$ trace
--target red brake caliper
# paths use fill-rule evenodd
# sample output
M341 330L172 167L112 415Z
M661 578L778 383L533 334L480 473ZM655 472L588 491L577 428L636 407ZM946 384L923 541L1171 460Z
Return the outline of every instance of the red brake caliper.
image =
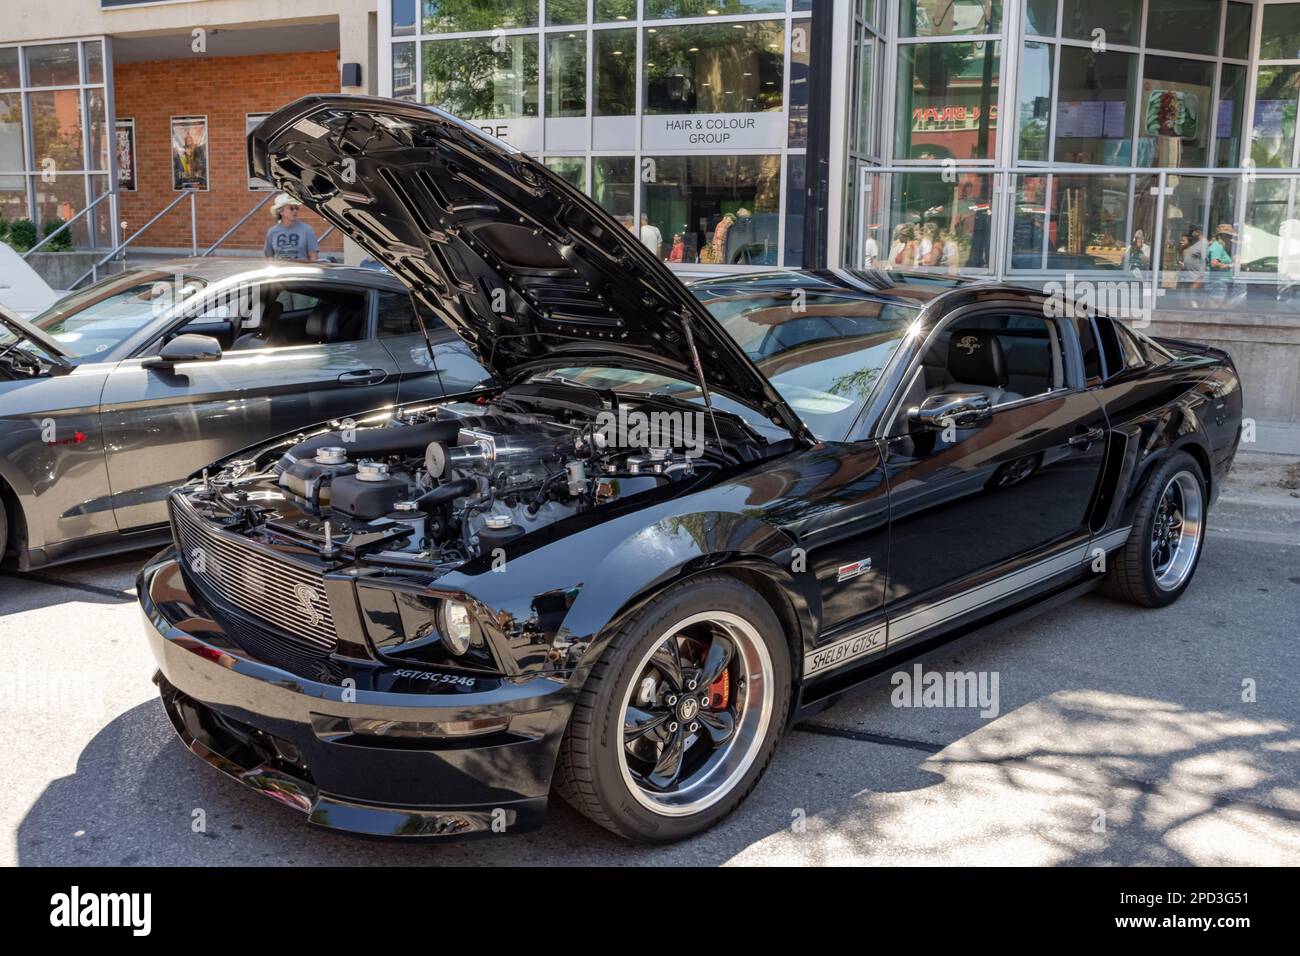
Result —
M710 685L709 691L710 701L709 708L713 710L725 709L729 704L729 693L730 689L729 678L729 671L724 670L720 677Z

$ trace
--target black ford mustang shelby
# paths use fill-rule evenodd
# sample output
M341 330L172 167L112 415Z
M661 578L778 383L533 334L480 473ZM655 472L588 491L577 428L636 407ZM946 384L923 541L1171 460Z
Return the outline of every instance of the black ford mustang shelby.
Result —
M1189 585L1201 551L1207 514L1237 450L1242 391L1229 356L1213 349L1149 338L1105 317L1012 286L846 272L784 273L708 280L689 292L627 230L541 165L444 113L384 100L333 96L302 99L268 118L249 139L254 167L361 243L469 344L493 379L471 393L375 414L355 429L326 425L221 462L170 497L175 546L145 567L138 586L165 707L187 747L233 777L335 829L402 837L523 829L539 824L552 787L595 821L632 840L667 842L700 832L734 808L755 785L784 730L846 689L925 647L1101 585L1139 606L1167 606Z

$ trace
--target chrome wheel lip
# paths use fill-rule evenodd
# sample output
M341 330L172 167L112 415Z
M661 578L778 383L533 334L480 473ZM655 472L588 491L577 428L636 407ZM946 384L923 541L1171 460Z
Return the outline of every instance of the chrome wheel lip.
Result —
M636 665L618 710L619 726L618 760L624 786L639 805L656 814L668 817L683 817L706 810L725 798L752 767L763 745L774 709L774 680L771 654L755 626L738 615L722 611L708 611L685 618L664 631ZM746 684L743 709L738 712L733 735L704 765L668 792L650 791L637 782L629 766L621 730L640 677L660 646L683 630L702 623L720 625L735 646L735 659L743 664Z
M1194 568L1201 545L1205 527L1203 498L1199 482L1190 472L1183 470L1173 475L1162 490L1153 524L1151 539L1151 563L1156 586L1165 591L1175 591L1186 582ZM1170 537L1172 552L1166 562L1156 563L1162 533ZM1161 527L1161 516L1176 503L1179 509L1179 518L1167 529Z

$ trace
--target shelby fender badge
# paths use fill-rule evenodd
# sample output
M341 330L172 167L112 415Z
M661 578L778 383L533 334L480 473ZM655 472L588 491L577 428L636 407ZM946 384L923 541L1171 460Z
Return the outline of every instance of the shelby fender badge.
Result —
M804 664L804 676L809 677L840 666L854 659L884 649L886 642L886 630L883 625L851 635L805 655Z
M838 570L837 578L837 582L842 582L870 571L873 563L869 557L852 563L840 566Z

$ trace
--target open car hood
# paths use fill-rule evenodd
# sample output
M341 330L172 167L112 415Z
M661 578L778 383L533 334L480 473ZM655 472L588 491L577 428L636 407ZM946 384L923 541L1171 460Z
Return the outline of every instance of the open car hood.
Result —
M740 347L674 275L632 233L581 192L531 158L454 116L429 107L366 96L314 95L300 99L267 117L248 137L253 173L274 183L343 231L407 284L424 305L455 330L492 374L505 383L530 368L557 364L635 368L697 383L701 369L707 387L762 410L769 419L800 437L809 437L802 423Z
M40 329L4 306L0 304L0 324L20 339L24 339L34 344L59 366L70 368L68 361L69 355L56 340Z

